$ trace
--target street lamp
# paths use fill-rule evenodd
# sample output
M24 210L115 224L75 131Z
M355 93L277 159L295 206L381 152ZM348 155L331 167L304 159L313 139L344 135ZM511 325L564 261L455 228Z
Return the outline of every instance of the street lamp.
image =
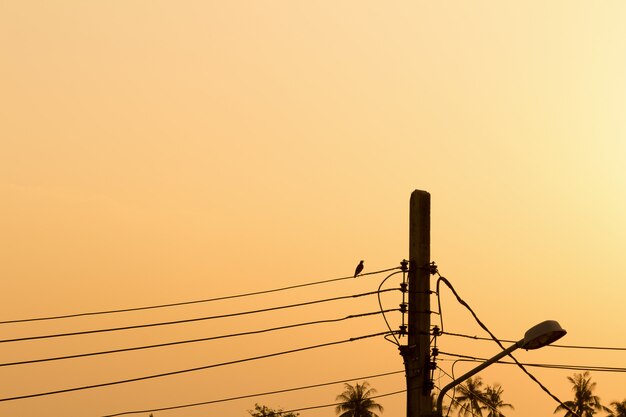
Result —
M440 391L437 401L437 416L442 417L442 409L443 397L448 390L487 367L519 348L531 350L540 348L550 344L564 336L567 332L556 321L548 320L534 326L525 332L524 337L511 346L485 362L456 379L447 385Z

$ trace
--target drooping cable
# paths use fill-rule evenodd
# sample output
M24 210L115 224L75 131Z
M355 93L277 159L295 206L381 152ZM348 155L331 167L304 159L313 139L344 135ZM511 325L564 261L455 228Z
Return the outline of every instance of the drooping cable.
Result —
M121 412L113 414L109 414L101 417L118 417L124 415L139 414L180 409L226 402L243 399L270 395L321 387L344 383L356 380L371 379L404 373L404 370L384 373L334 381L303 386L253 394L249 394L215 400L207 401L164 407L130 411Z
M51 320L64 319L78 317L128 312L155 309L211 302L265 294L311 286L346 280L355 278L352 276L345 276L343 277L335 278L305 283L265 290L237 294L203 299L162 304L127 308L75 313L62 315L48 316L29 318L0 321L0 325L18 323ZM376 275L397 269L399 267L394 267L375 271L359 274L359 278L366 276Z
M0 343L18 342L43 339L82 335L135 329L171 325L225 318L259 313L292 308L346 299L368 296L378 294L378 292L374 291L365 293L321 299L299 303L246 311L219 315L198 317L173 321L152 323L118 327L87 330L83 331L43 335L6 339L0 339ZM397 289L388 289L381 292L399 290Z
M450 282L437 271L438 278L437 283L437 289L439 285L439 282L443 282L453 293L459 303L465 307L469 311L481 328L486 331L502 350L506 350L505 348L499 340L486 326L477 316L473 310L458 294ZM528 377L532 380L546 393L557 402L563 406L565 410L572 413L573 416L581 417L566 405L546 387L520 363L517 360L510 352L508 355ZM442 331L443 329L443 322L442 324Z
M381 292L388 291L386 290L382 291L381 289L385 282L392 276L400 273L404 271L398 271L388 275L388 276L383 279L379 286L377 291L377 295L380 311L383 312L383 308L381 298L380 296ZM397 346L400 346L400 343L394 332L391 328L389 323L384 313L381 314L390 332L390 334L394 340L390 340L385 337L385 339L393 343Z
M0 398L0 402L12 401L32 398L72 392L122 384L141 381L158 378L176 375L214 368L247 362L263 359L299 352L325 347L348 343L378 336L384 336L389 332L380 332L378 333L355 337L348 339L309 346L278 352L235 360L213 364L179 370L114 381L63 389L9 397Z
M252 331L242 332L202 338L192 339L156 344L117 349L62 356L20 361L14 362L0 363L0 367L30 364L37 363L61 360L80 358L94 356L127 352L155 348L208 341L235 337L258 334L287 329L311 325L333 323L358 318L382 314L379 310L374 312L349 315L341 318L311 321ZM397 309L393 310L386 310L386 312L397 311Z
M440 280L438 279L436 283L436 290L435 292L437 296L438 308L440 320L440 324L441 326L440 330L443 334L444 330L443 315L441 304L440 287ZM439 276L440 276L437 270L438 277ZM434 265L434 263L431 264Z

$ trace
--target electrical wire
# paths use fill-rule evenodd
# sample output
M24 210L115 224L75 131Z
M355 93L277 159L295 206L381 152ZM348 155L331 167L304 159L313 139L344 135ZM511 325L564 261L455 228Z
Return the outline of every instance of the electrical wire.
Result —
M458 401L449 394L445 392L445 396L449 398L450 398L451 402L456 402L457 404L461 404ZM469 410L466 411L472 416L475 417L481 417L483 416L478 416L471 411ZM452 407L448 407L448 411L446 414L447 417L449 415L449 411L451 408Z
M441 379L443 378L443 374L441 370L442 369L439 369L439 373L437 378L435 379L433 379L433 383L440 383Z
M451 399L451 402L455 402L459 406L463 407L463 405L452 395L445 393L446 396ZM496 415L499 415L498 410L488 403L484 403L486 408L488 408L496 412ZM438 367L443 373L454 380L454 374L452 371L452 375L448 374L446 371L439 367ZM477 417L471 409L467 409L463 409L468 413L472 415ZM468 393L473 396L480 401L482 400L474 395L476 394L469 391L465 390ZM446 416L451 412L452 406L449 406ZM438 387L439 391L442 390ZM456 389L456 386L453 388Z
M445 397L446 395L449 399L450 397L451 402L455 402L460 405L460 403L453 397L448 393L445 393ZM483 417L481 416L476 416L472 411L468 410L466 410L468 413L474 417ZM450 411L452 407L451 406L447 406L448 410L446 414L446 417L448 416ZM437 388L440 390L440 388L436 387Z
M265 290L237 294L197 300L186 301L162 304L127 308L96 311L84 312L61 315L39 317L19 319L0 321L0 325L29 322L51 320L64 319L77 317L119 313L138 311L187 305L211 302L265 294L288 290L351 279L355 278L351 276L342 277L323 280ZM400 267L394 267L385 269L359 274L359 278L366 276L375 275L397 269Z
M334 407L339 405L343 403L333 403L329 404L307 407L294 409L281 411L280 414L293 413L297 412L310 410L323 408ZM405 389L403 390L399 390L394 392L368 397L368 399L376 399L395 395L403 393L408 391Z
M233 313L210 316L199 317L172 321L143 324L110 328L96 329L74 332L62 333L24 337L0 340L1 343L17 342L44 339L82 335L135 329L171 325L232 317L285 309L305 306L322 303L366 296L377 294L379 292L373 291L371 292L329 298L293 304ZM381 292L392 291L399 291L399 289L388 289Z
M615 347L593 346L585 346L569 345L553 344L548 345L548 347L560 348L577 349L599 350L620 351L626 351L626 347ZM459 333L449 332L442 332L442 334L459 337L477 340L492 341L492 339L490 338L468 335ZM515 343L516 341L504 339L498 339L502 342L511 343Z
M451 376L452 380L456 380L455 374L454 372L454 368L457 362L455 361L452 365L451 369L451 373L450 378ZM452 401L456 401L456 391L458 384L453 386L453 390L451 399ZM446 416L447 417L448 417L449 414L452 408L452 406L450 406L447 411ZM445 371L443 372L447 375L448 375Z
M398 271L388 275L388 276L383 279L378 288L377 292L377 296L380 309L384 320L390 332L390 335L393 337L394 341L389 340L386 336L385 339L393 343L399 347L400 343L398 339L391 328L387 319L383 311L382 301L380 296L382 287L385 282L392 276L400 273L404 271Z
M137 414L172 410L177 409L188 408L197 406L214 404L237 400L283 393L315 388L333 385L341 383L345 383L356 380L371 379L404 373L404 370L402 370L354 378L346 379L297 387L259 393L243 395L216 400L206 401L165 407L121 412L107 415L101 417L118 417L124 415Z
M62 360L79 358L102 355L127 352L155 348L215 340L234 337L258 334L263 333L311 325L331 323L343 321L351 319L381 314L380 310L374 312L350 315L341 318L321 320L299 323L264 329L223 335L195 339L191 339L171 342L156 344L109 350L70 355L28 360L14 362L0 363L0 367L12 366ZM398 309L393 310L387 310L385 312L398 311Z
M475 394L467 389L461 385L458 385L461 391L465 392L464 393L472 395L474 398L482 402L485 406L485 408L487 408L495 412L497 416L498 415L501 415L497 409L491 404L488 402L486 402ZM457 360L453 363L452 368L452 378L454 381L454 367L458 362L463 360ZM444 371L443 371L446 375L451 376ZM454 400L457 402L458 404L458 400ZM479 375L478 378L480 379Z
M439 282L443 282L453 293L459 303L465 307L469 311L481 328L486 331L502 350L506 350L505 348L499 340L486 326L477 316L473 310L458 294L450 282L444 277L437 272L438 277L437 284L437 289L439 285ZM510 353L508 355L526 375L538 385L541 389L562 406L566 410L574 416L581 417L566 405L546 387L533 375ZM442 324L442 331L443 329L443 322Z
M37 393L10 397L0 398L0 402L4 402L59 394L122 384L141 381L203 370L268 358L299 352L347 343L388 334L388 332L380 332L378 333L355 337L343 340L314 345L278 352L235 360L185 369L167 372L120 380L95 384Z
M440 290L440 282L439 278L436 282L436 288L435 293L437 297L439 315L440 319L440 326L441 324L440 332L443 332L444 330L443 314L441 305ZM436 273L441 277L438 272Z
M523 363L524 366L549 369L571 370L576 371L612 372L615 373L626 373L626 367L611 367L599 366L577 365L551 364L529 363ZM481 363L487 361L488 359L459 354L450 353L441 351L440 354L462 359L457 359L454 361L472 362ZM500 361L494 362L499 364L514 365L518 365L514 362L506 361ZM441 360L447 360L449 359L443 358Z

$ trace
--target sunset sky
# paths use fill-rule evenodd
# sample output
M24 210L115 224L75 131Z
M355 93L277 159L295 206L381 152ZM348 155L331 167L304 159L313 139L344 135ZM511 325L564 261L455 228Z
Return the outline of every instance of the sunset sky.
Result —
M69 1L4 0L0 4L0 322L165 304L267 290L352 275L358 260L365 259L365 273L395 267L408 255L409 196L417 188L431 193L431 258L486 325L501 339L518 340L530 326L547 319L558 320L568 333L559 344L621 348L600 350L551 347L515 354L522 363L621 368L622 372L590 372L604 403L626 400L626 113L626 3L619 1L434 2L430 1ZM387 273L267 294L167 308L53 320L0 324L0 400L228 362L387 331L380 315L231 338L106 355L9 366L3 364L245 332L379 311L377 297L368 296L264 313L176 325L15 342L10 339L220 315L376 291ZM377 375L404 369L396 346L379 337L155 379L0 403L1 416L93 417L221 399ZM255 403L288 410L332 404L344 387L340 384L154 413L154 417L246 416ZM486 384L501 383L504 401L514 405L506 417L550 417L558 404L516 367L496 364L480 374ZM446 288L440 292L446 332L487 336ZM487 359L500 351L496 343L449 336L438 337L437 346L442 351ZM570 369L528 368L561 400L571 400ZM380 395L405 389L403 373L367 379ZM387 417L405 416L406 393L379 398ZM435 383L440 388L449 383L453 357L441 355ZM381 295L384 309L398 308L402 295L394 290ZM301 417L335 416L331 407L299 412ZM459 361L453 369L457 377L477 364ZM382 288L397 288L402 276L394 274ZM396 329L401 315L392 311L387 318Z

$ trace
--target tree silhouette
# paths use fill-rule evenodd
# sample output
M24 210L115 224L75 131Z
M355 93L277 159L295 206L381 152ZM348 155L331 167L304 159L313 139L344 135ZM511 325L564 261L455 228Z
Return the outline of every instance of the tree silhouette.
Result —
M255 410L248 410L248 413L253 417L296 417L300 414L296 413L284 413L282 409L278 409L274 410L264 405L255 404Z
M567 377L567 378L573 386L572 389L574 392L574 400L564 402L564 404L580 417L592 417L598 411L611 411L600 403L600 398L592 393L596 386L596 382L591 382L590 372L586 371L581 374L576 374L572 377ZM554 411L554 413L565 410L567 409L560 404ZM567 411L564 417L576 417L572 412Z
M607 416L608 417L626 417L626 399L620 402L615 401L611 402L611 406L612 408Z
M508 403L504 403L502 399L503 389L499 384L495 384L492 386L487 386L483 392L484 400L483 400L485 405L481 407L487 411L487 417L505 417L500 410L507 408L514 409L512 405Z
M486 403L486 400L482 388L483 384L480 376L468 378L464 383L458 386L458 390L460 393L455 395L455 401L452 408L458 408L458 415L461 417L480 416L482 417L482 410L481 412L482 405Z
M382 406L374 401L371 396L376 393L375 389L369 387L369 383L365 381L361 384L357 384L353 386L347 383L344 384L345 389L343 393L337 396L336 399L341 402L335 409L336 413L341 417L379 417L376 412L382 413L384 410Z

